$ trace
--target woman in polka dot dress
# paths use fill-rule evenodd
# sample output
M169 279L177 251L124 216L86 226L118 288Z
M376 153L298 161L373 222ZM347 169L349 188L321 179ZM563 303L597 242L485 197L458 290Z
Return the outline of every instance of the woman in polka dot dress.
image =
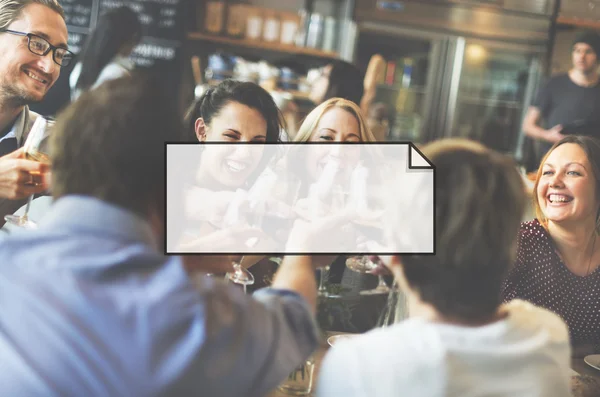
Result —
M578 355L600 353L600 141L590 137L568 136L555 144L542 161L537 176L533 196L537 219L522 223L518 240L517 259L505 283L503 290L503 299L507 301L517 298L523 299L553 311L560 315L568 325L574 353Z

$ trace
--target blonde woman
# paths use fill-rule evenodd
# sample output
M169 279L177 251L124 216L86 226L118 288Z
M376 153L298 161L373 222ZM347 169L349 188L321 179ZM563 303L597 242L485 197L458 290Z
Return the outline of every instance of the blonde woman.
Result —
M331 98L322 103L310 112L303 122L294 138L294 142L368 143L377 141L368 127L360 107L352 101L341 98ZM344 287L356 291L374 288L377 284L377 277L356 273L345 268L345 255L338 258L332 256L318 255L318 259L313 258L314 262L331 264L328 280L332 282L341 282ZM349 148L340 149L341 144L334 149L330 149L323 145L315 145L313 150L308 151L308 155L293 160L295 168L299 164L306 164L308 175L314 180L305 182L304 193L308 188L308 184L315 181L323 170L331 152L337 149L343 150L348 153ZM360 304L352 309L351 326L347 329L348 325L329 325L340 330L353 331L365 331L375 326L380 308L375 308L371 305ZM320 289L320 294L327 294L321 282ZM301 153L306 154L307 150L302 150ZM373 299L368 301L374 303ZM334 323L338 322L334 318Z
M336 143L353 142L357 143L366 142L374 142L375 138L368 128L359 107L354 102L341 98L331 98L320 104L307 115L294 138L294 142L329 142ZM310 184L316 180L323 169L331 150L323 145L316 145L308 152L303 148L290 155L287 166L291 169L302 170L302 179L307 176L312 180L302 180L301 196L305 195ZM274 272L275 266L271 263L264 262L252 268L253 272L259 273L257 279L268 279L270 274ZM329 264L336 258L332 256L319 255L319 263L325 263ZM342 259L340 274L344 267ZM305 165L307 169L298 165Z

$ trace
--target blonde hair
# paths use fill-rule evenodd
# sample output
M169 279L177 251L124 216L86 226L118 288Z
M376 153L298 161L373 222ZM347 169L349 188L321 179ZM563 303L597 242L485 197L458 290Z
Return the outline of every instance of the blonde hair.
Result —
M25 7L31 4L39 4L47 7L58 13L64 20L65 16L62 6L55 0L0 0L0 29L5 29L14 21L20 17L22 12Z
M358 122L359 128L359 137L361 142L373 142L377 141L365 122L360 108L353 102L342 98L331 98L318 106L307 115L299 129L294 139L294 142L308 142L313 133L316 129L323 115L329 110L333 108L341 108L354 116Z

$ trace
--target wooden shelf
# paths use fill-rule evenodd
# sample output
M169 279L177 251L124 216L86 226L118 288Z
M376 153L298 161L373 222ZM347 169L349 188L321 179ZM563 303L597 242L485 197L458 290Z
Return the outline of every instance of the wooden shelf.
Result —
M192 40L205 41L215 43L241 47L251 48L284 53L321 58L338 59L339 55L334 52L324 51L316 49L283 44L275 42L268 42L257 40L243 39L239 39L213 35L197 32L188 32L188 38Z
M584 28L600 30L600 21L593 20L589 20L576 17L569 17L559 16L557 19L557 24L565 26L571 26Z

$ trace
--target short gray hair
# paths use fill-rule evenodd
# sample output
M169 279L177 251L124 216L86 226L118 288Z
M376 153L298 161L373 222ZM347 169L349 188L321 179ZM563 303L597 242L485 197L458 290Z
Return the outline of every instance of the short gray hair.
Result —
M14 21L19 18L24 8L31 4L39 4L47 7L57 12L65 20L64 10L57 0L0 0L0 29L6 29Z

